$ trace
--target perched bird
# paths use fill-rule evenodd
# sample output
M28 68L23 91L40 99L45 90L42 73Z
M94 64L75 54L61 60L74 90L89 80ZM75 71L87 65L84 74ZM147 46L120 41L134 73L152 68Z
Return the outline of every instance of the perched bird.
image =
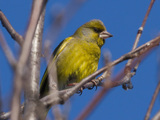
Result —
M84 78L96 71L98 67L98 64L101 53L101 48L104 44L105 42L104 38L105 39L113 36L108 32L107 31L102 21L95 19L86 23L77 29L75 33L71 36L63 40L54 51L52 55L53 55L52 58L51 63L55 63L56 68L57 70L58 86L59 90L61 90L67 88L67 85L73 83L77 83L81 81ZM43 76L40 87L40 98L43 97L48 94L49 90L49 82L48 71L47 68Z

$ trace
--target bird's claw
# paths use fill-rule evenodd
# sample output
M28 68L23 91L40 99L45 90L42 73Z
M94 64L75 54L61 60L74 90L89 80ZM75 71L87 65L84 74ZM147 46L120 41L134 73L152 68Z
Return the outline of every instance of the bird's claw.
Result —
M81 87L79 91L76 93L80 95L78 96L81 96L83 92L84 87Z
M77 94L82 95L82 93L84 88L83 85L77 93L76 91ZM79 83L71 83L66 85L69 87L72 87L78 84Z
M95 86L96 88L95 90L97 90L97 84L95 81L96 80L91 80L91 81L93 84L93 86L87 89L92 90Z

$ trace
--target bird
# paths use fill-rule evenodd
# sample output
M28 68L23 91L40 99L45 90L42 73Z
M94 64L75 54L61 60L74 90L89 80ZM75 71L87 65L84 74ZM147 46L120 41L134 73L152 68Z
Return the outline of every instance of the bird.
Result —
M105 39L114 36L108 32L104 24L101 20L97 19L94 19L84 24L77 29L74 34L68 37L61 42L56 48L53 53L50 61L51 63L46 69L46 70L42 78L40 86L40 98L41 98L49 94L49 79L48 70L47 68L51 67L52 63L54 63L55 64L58 82L58 89L61 90L66 89L68 85L74 83L78 83L84 78L90 75L95 72L98 68L98 63L100 58L101 52L101 48L104 44L105 43Z

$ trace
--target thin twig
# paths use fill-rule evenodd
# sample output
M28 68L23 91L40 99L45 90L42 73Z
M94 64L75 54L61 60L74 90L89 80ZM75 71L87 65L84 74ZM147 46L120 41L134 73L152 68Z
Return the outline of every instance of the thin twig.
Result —
M137 46L140 38L142 34L142 32L146 23L148 17L152 7L155 1L156 0L151 0L150 4L147 11L142 23L142 24L137 33L137 35L133 46L132 50L136 49Z
M159 81L156 88L154 93L150 104L146 114L145 117L145 119L143 120L149 120L150 114L151 112L156 99L160 90L160 81Z
M33 3L31 16L30 20L26 34L23 46L21 52L16 69L15 73L14 82L14 90L12 102L12 110L11 119L13 120L17 120L19 119L20 105L20 98L22 86L22 79L24 72L23 74L23 69L25 68L30 52L31 45L33 36L39 19L40 17L40 15L47 1L45 0L34 0Z
M22 36L21 35L17 33L8 20L1 10L0 11L0 19L2 24L6 29L11 36L16 42L17 40L17 42L21 47L22 45L24 40Z
M0 30L0 44L5 55L8 61L14 70L16 65L17 62L12 53L11 50L7 44L3 35Z
M160 90L160 58L158 58L158 79L159 83L158 81L157 86L154 93L152 97L152 99L149 106L145 116L144 120L148 120L150 116L153 106L157 97Z
M155 1L156 0L151 0L150 4L147 11L142 23L142 24L137 33L136 37L132 50L136 49L137 46L143 31L145 25L150 12L153 5ZM129 61L128 59L128 61L125 68L125 72L126 76L134 76L132 75L128 75L133 73L131 73L131 71L130 66L133 61L131 58ZM129 80L128 81L132 78L131 77L127 79ZM137 67L138 69L138 66Z

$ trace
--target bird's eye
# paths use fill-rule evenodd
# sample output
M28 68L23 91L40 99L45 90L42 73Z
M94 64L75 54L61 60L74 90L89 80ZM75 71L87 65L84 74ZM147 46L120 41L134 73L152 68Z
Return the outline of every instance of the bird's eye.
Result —
M94 27L93 30L98 33L101 31L97 28L95 27Z

